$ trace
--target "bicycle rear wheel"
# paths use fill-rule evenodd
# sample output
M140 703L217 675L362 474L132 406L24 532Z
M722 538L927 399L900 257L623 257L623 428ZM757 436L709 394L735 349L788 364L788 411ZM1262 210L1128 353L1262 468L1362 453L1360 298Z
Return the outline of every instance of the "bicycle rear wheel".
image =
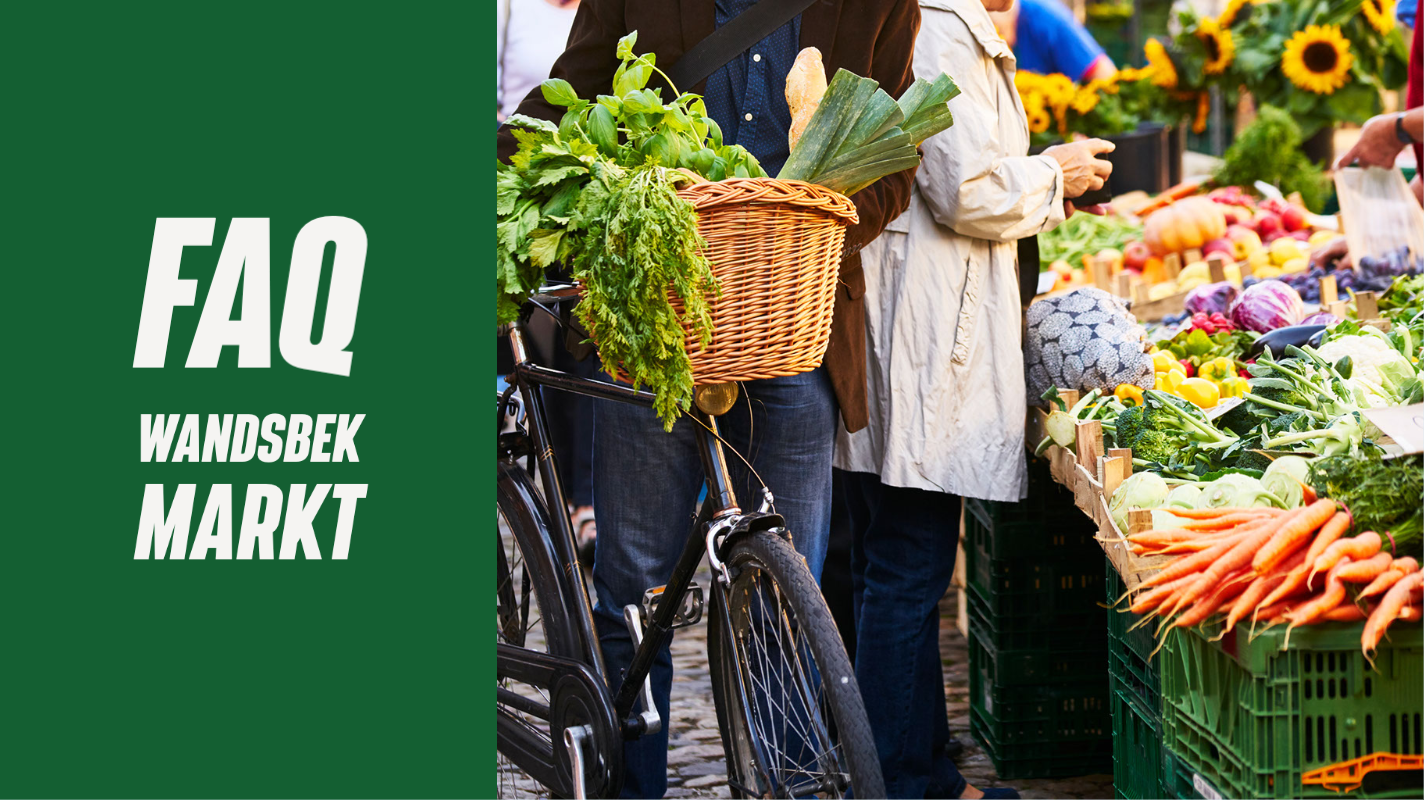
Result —
M843 797L851 793L864 799L886 796L876 749L853 670L836 627L813 576L789 542L769 532L757 532L733 544L725 561L734 578L727 592L714 590L709 635L709 663L731 788L738 797Z

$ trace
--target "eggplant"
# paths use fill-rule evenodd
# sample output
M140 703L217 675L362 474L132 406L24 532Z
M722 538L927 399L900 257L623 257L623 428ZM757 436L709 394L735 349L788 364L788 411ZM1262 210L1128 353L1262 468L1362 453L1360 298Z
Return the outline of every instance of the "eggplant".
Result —
M1277 329L1264 334L1254 342L1246 358L1253 359L1269 348L1274 358L1282 358L1287 346L1301 347L1305 345L1318 346L1325 330L1329 326L1323 325L1296 325Z

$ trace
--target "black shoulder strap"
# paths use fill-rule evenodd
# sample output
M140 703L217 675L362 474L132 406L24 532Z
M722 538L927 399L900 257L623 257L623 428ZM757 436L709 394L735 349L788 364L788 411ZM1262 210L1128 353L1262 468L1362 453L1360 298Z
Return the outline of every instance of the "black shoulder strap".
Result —
M752 7L730 20L694 46L670 69L669 76L678 91L688 91L721 67L809 7L815 0L759 0Z

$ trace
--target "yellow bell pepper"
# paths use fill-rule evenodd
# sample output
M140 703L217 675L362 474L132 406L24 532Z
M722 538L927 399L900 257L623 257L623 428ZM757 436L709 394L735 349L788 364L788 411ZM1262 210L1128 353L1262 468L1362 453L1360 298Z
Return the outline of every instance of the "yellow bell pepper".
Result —
M1178 364L1178 369L1170 369L1156 374L1157 379L1155 387L1158 390L1176 394L1183 381L1188 380Z
M1238 376L1233 376L1220 381L1218 384L1222 398L1237 397L1242 397L1245 392L1249 390L1249 384L1247 380Z
M1178 388L1178 393L1185 399L1203 409L1208 409L1216 406L1220 400L1220 391L1216 384L1204 378L1196 377L1183 379Z
M1143 405L1143 389L1137 385L1124 383L1116 387L1114 394L1117 399L1127 406Z
M1161 373L1174 369L1181 370L1181 364L1167 351L1159 351L1152 354L1154 372Z
M1217 357L1202 364L1197 371L1198 376L1217 383L1236 374L1233 360L1225 357Z

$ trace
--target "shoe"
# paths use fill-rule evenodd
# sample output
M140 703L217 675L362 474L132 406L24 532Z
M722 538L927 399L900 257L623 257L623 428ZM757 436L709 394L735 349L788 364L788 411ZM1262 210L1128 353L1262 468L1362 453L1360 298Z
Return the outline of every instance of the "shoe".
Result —
M1009 787L982 788L983 796L986 800L1001 798L1009 800L1015 800L1021 797L1017 791Z
M944 750L946 757L952 760L956 760L962 755L964 747L962 742L957 739L952 734L946 743Z

